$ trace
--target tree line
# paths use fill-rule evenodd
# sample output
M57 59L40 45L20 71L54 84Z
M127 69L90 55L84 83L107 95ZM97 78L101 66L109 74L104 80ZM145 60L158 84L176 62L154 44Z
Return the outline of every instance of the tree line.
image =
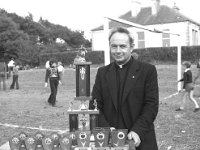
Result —
M34 66L38 66L40 62L39 57L41 54L50 53L61 52L79 48L82 44L86 47L91 47L91 42L84 37L84 31L74 31L65 26L63 26L49 22L48 20L44 20L41 16L39 20L37 23L33 19L33 15L30 13L25 17L18 16L16 13L8 13L5 9L0 9L0 59L7 61L13 58L19 60L23 64L28 64ZM56 42L57 39L60 39L64 42Z

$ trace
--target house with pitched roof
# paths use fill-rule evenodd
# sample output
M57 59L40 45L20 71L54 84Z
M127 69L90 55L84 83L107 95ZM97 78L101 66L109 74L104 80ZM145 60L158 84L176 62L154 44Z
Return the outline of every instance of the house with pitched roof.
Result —
M145 7L141 7L141 5L138 1L132 0L133 5L131 10L124 14L118 18L128 21L148 27L157 29L161 31L166 31L172 33L176 33L181 36L176 36L171 34L165 33L156 33L147 31L140 29L135 28L118 22L112 21L109 22L109 29L119 26L127 27L133 35L134 39L135 48L159 47L168 47L180 45L183 46L192 46L200 44L200 23L197 22L184 15L180 12L178 7L175 5L171 8L164 5L160 5L160 0L151 0L153 6ZM93 29L92 32L92 50L104 50L104 46L102 42L104 38L103 29L103 25Z

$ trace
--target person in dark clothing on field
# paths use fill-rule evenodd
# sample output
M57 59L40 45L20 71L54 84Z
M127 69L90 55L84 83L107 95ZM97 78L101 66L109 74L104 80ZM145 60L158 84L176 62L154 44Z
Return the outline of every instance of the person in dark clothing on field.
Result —
M19 89L18 77L20 76L18 74L19 70L19 66L14 63L13 69L12 73L13 71L13 79L12 83L10 87L10 89L14 89L16 83L16 89Z
M6 63L4 62L0 62L0 91L1 89L1 82L3 86L3 90L6 90Z
M192 73L190 69L191 65L192 64L188 61L184 61L183 64L183 65L185 68L185 70L183 74L183 78L178 81L179 82L183 82L181 81L185 82L183 84L183 91L184 93L181 106L177 109L176 110L176 111L180 111L184 110L184 108L186 101L188 95L189 97L189 99L194 103L195 107L194 112L196 112L200 110L199 106L197 102L194 98L193 96L194 92L194 86L192 80Z
M56 107L56 99L57 91L59 83L61 84L60 77L58 70L56 61L54 60L50 60L49 64L50 66L50 67L46 69L45 83L45 87L47 87L48 79L49 79L51 93L48 99L48 102L51 106Z

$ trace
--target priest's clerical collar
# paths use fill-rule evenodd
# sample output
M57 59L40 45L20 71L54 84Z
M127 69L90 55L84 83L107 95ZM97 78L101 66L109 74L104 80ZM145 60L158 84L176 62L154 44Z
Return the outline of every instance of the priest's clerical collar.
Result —
M131 62L132 58L131 56L128 61L124 64L117 64L117 61L116 64L119 68L123 68L128 64Z

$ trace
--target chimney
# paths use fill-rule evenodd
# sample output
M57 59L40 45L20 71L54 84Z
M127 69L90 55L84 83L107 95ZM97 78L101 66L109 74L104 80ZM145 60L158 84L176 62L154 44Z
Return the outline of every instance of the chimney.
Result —
M181 10L179 8L176 4L175 2L174 4L173 9L177 11Z
M137 0L131 0L131 6L130 4L131 8L131 12L133 17L136 17L140 11L141 9L141 3Z
M152 2L152 8L151 6L152 15L157 15L158 12L160 8L160 0L151 0Z

